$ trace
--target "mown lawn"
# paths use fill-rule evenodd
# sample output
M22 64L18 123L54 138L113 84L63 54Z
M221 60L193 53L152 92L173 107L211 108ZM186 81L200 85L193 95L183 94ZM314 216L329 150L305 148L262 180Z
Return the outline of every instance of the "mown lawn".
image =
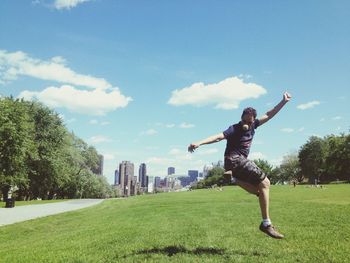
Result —
M222 192L215 190L199 190L188 192L140 196L124 199L106 200L100 205L81 210L7 226L0 227L1 244L0 249L0 262L166 262L346 262L350 262L350 185L331 185L324 188L311 188L304 186L273 186L271 190L271 215L273 222L286 237L283 241L270 238L259 231L260 215L257 198L236 187L226 187Z

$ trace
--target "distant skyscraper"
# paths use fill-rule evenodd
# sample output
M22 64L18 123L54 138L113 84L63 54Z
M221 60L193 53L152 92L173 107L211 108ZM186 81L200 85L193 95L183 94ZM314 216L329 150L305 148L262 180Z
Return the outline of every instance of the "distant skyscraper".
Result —
M191 183L197 180L198 174L198 170L189 170L188 173L189 178L190 176L190 181Z
M119 185L120 184L120 180L119 171L117 170L115 170L114 185Z
M175 168L173 167L168 167L168 175L176 174L175 173Z
M154 191L154 184L155 180L154 177L147 176L147 192L149 193L153 193Z
M137 180L137 176L133 176L131 177L130 188L130 195L133 196L137 194L137 187L138 183Z
M122 161L119 166L120 185L121 195L124 196L130 196L133 178L134 176L134 164L128 161Z
M178 178L178 179L183 187L190 185L191 181L190 182L190 177L188 176L181 176L179 177Z
M147 164L143 163L139 166L139 178L140 186L143 187L147 187L146 176L147 176L146 173L147 175L146 165Z
M159 177L155 177L155 187L158 188L161 186L161 178Z

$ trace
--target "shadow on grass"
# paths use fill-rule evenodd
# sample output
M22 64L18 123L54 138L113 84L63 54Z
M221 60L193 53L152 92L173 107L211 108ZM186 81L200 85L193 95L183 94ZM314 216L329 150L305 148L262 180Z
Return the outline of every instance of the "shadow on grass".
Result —
M179 253L184 253L189 254L200 255L204 254L215 255L222 255L226 254L224 249L212 248L204 248L200 247L193 250L190 250L182 246L169 246L162 248L158 248L146 249L138 251L137 252L136 254L162 254L166 255L170 257Z
M167 247L159 248L155 247L155 248L139 250L132 254L133 255L143 255L162 254L166 256L171 257L175 255L180 253L185 254L201 256L202 255L216 255L225 257L236 256L266 256L266 255L260 252L255 251L249 252L230 250L228 251L225 249L209 247L200 247L193 249L187 249L186 247L182 246L165 246ZM125 255L124 258L128 257L129 256Z

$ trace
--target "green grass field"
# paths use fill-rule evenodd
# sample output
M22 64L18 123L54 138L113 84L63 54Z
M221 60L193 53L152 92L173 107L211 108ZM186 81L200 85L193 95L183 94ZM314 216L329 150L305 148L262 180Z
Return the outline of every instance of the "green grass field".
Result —
M282 240L271 239L257 229L261 219L257 198L236 187L226 187L222 192L215 190L199 190L187 192L140 196L123 199L106 200L100 205L81 210L7 226L0 227L1 244L0 249L0 262L94 262L267 262L350 262L350 185L329 185L322 189L303 186L273 186L271 190L271 217L273 222L286 238Z

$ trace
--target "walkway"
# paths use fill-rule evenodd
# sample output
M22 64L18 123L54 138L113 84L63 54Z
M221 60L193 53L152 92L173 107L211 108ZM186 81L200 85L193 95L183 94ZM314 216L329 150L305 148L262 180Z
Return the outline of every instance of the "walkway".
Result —
M84 208L101 203L104 199L78 199L80 200L75 200L52 203L47 204L35 205L20 206L12 208L0 208L0 226L11 224L24 221L33 219L61 213L80 209Z

